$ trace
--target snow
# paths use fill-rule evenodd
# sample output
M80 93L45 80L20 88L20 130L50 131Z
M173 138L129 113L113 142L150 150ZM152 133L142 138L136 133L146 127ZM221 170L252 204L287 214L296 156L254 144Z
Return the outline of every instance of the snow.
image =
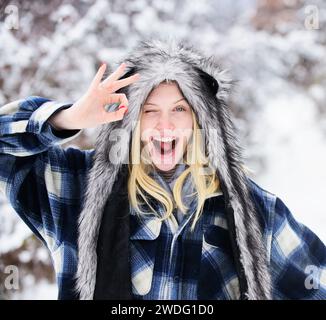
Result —
M297 220L303 223L313 231L326 243L326 217L324 205L324 197L326 193L326 170L321 170L326 162L326 151L325 136L319 127L315 125L318 116L315 105L304 94L294 93L290 95L275 96L273 100L266 104L263 112L253 129L256 135L256 151L262 154L266 160L266 166L259 176L257 180L264 188L273 192L283 200Z
M21 221L15 212L8 203L2 204L1 206L1 199L3 202L4 198L0 192L0 203L1 207L0 216L0 255L8 252L16 249L20 247L24 239L28 238L32 233Z
M181 1L148 0L124 1L87 0L76 2L59 0L43 6L28 4L28 10L19 7L19 31L8 30L0 20L0 105L30 95L40 95L63 101L76 101L87 88L100 62L107 62L110 69L117 67L117 63L138 40L154 35L172 36L188 40L204 53L216 55L224 68L229 69L232 76L237 81L230 99L240 137L245 147L246 164L255 171L254 180L262 187L280 197L298 221L306 225L326 243L326 213L324 207L326 172L326 109L326 51L324 26L326 22L326 4L324 0L285 0L286 10L293 14L291 21L279 20L277 12L267 14L263 20L267 24L257 29L254 18L260 18L265 14L256 7L262 2L258 0L242 0L231 3L227 0L194 2L189 0ZM31 233L0 193L0 266L1 256L18 250ZM56 299L57 287L38 276L30 274L23 279L23 289L12 294L15 299ZM320 29L316 30L306 30L304 23L306 5L314 5L318 8ZM27 250L19 251L17 258L23 263L33 259L49 261L48 251L39 249L33 258ZM87 140L94 145L98 127L84 130ZM277 31L269 29L270 22L274 23ZM73 140L71 147L78 147Z
M18 290L13 290L13 294L11 299L16 300L57 300L58 290L56 284L52 284L47 282L43 280L35 283L35 279L32 275L24 276L24 291Z

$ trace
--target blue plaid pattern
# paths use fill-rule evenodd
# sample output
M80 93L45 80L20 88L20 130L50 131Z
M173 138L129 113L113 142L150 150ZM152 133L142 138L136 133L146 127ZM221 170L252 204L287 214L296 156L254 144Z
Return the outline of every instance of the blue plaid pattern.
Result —
M86 174L91 163L92 151L88 150L83 151L72 147L65 150L58 146L71 140L79 135L82 130L75 130L55 131L46 120L54 113L71 105L72 104L58 103L39 97L30 97L24 100L15 101L0 108L0 189L4 194L13 208L33 232L48 248L52 258L59 290L59 299L71 299L75 297L72 288L74 282L73 278L77 267L77 218L80 211L83 193L86 182Z
M77 221L85 191L87 173L91 167L94 150L81 150L71 147L64 149L59 146L79 136L81 130L55 131L46 120L53 114L70 106L70 103L58 103L49 99L33 96L0 107L0 189L18 214L48 248L52 258L59 289L59 299L71 299L78 298L73 294L74 276L77 266ZM131 229L130 240L133 295L135 299L239 299L239 287L229 241L222 194L218 194L206 200L203 213L197 224L193 233L189 231L196 202L192 202L189 212L179 225L174 217L161 223L153 214L140 219L131 209ZM273 299L326 299L326 248L319 238L305 226L297 222L282 200L265 190L249 179L250 186L259 215L264 227L263 234L272 273ZM157 206L157 211L163 215L162 208Z
M192 202L191 209L183 219L179 225L174 216L162 222L153 215L140 218L132 210L131 237L131 252L132 286L135 299L165 300L178 299L192 300L201 299L239 299L240 295L238 281L233 263L224 211L223 195L219 194L207 200L205 204L204 213L196 225L194 231L190 232L191 219L194 215L197 201ZM163 216L163 209L158 206L159 213Z

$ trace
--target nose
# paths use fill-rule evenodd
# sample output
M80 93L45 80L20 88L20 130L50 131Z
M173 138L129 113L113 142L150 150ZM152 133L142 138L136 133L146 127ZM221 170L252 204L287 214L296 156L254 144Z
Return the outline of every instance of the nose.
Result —
M163 132L163 130L174 130L174 125L173 120L169 114L162 114L159 119L157 124L156 129L157 129Z

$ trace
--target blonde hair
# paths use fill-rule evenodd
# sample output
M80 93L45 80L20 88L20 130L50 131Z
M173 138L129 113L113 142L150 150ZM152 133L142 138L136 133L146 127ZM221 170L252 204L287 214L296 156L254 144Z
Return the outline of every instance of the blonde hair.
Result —
M131 150L129 166L128 193L130 202L137 214L149 214L141 210L140 205L146 203L151 209L154 214L162 221L171 217L173 213L174 205L173 200L168 192L157 183L154 179L149 176L149 172L153 169L153 165L148 157L147 152L142 152L143 158L141 155L141 143L140 120L138 119L131 142ZM194 112L191 109L193 121L193 132L192 137L187 146L187 150L183 157L183 161L189 166L176 180L173 189L173 196L176 206L180 209L182 213L186 214L188 209L182 201L182 187L188 175L190 174L196 190L193 194L187 196L197 196L197 207L190 230L193 231L196 223L201 216L204 205L206 199L212 196L218 191L220 191L220 183L215 171L211 166L205 153L203 146L203 138ZM149 203L145 193L151 196L162 204L165 209L165 214L162 218ZM189 154L191 160L188 162ZM203 165L207 165L206 169Z

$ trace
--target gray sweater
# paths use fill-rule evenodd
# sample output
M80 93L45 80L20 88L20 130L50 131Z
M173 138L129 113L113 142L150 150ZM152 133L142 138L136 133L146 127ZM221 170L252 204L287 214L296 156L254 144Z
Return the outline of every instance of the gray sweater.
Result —
M172 189L173 191L174 184L177 178L187 167L185 164L177 164L174 168L168 171L163 171L156 168L156 172L158 173L158 177L161 183L160 183L171 195L173 200L173 194ZM191 177L188 175L185 183L183 187L183 203L188 207L194 197L186 197L189 193L193 193L194 191L193 187L191 183ZM186 215L177 208L175 203L174 215L179 225L180 225L185 216L189 214L187 213Z

